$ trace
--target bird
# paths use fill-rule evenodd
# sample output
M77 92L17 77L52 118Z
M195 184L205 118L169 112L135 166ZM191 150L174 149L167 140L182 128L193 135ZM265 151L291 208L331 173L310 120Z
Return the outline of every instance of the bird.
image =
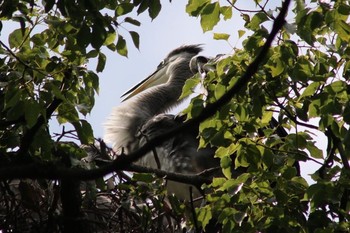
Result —
M154 137L182 124L186 117L182 115L177 115L169 114L169 111L180 104L185 99L179 99L186 81L192 77L199 71L207 61L206 57L197 55L202 51L201 45L183 45L171 51L152 74L121 96L125 98L119 106L114 107L104 126L105 126L104 142L112 144L113 151L126 154L133 152L142 146ZM163 142L154 149L137 161L137 164L142 166L161 169L166 171L184 174L196 174L208 169L220 166L220 161L214 157L215 149L211 148L202 148L198 149L199 144L198 133L198 127L193 127L185 130ZM189 200L189 186L178 182L168 181L167 186L168 194L174 194L180 199ZM194 190L194 196L199 196L202 192L199 190Z

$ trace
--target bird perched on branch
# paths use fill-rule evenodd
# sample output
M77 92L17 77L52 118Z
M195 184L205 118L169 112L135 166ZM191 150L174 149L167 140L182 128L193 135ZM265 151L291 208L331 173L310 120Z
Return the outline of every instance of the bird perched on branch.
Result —
M184 85L187 79L191 78L198 69L207 61L205 57L197 56L202 50L199 45L187 45L178 48L169 53L167 57L163 60L152 74L124 94L125 99L120 105L114 108L105 125L105 141L112 144L115 151L120 150L127 154L137 149L146 143L150 139L167 131L183 123L183 119L177 116L166 114L170 109L180 104L182 100L179 100ZM214 158L214 149L208 148L198 149L198 126L184 131L163 142L138 161L139 165L185 174L195 174L209 168L219 166L219 161ZM174 182L168 182L168 192L173 193L182 199L188 199L189 190L188 185L181 184Z

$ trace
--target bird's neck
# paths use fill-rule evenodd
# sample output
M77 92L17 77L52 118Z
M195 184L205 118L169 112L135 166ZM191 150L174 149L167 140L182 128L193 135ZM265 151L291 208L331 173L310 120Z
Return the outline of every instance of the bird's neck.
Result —
M133 151L139 147L137 136L143 124L144 124L153 117L161 113L166 113L172 108L181 103L179 100L184 84L187 78L191 76L190 71L178 74L177 78L170 79L167 83L155 86L144 91L122 103L122 104L113 109L113 111L109 119L105 125L106 130L105 139L106 142L114 143L112 148L117 149L123 148L126 153ZM183 79L178 77L184 77Z
M147 121L150 118L158 114L162 113L166 113L174 107L181 103L179 99L185 81L180 80L176 80L176 82L169 83L161 85L156 86L145 91L139 95L135 97L135 104L140 111L147 114L144 116L145 118L143 123Z

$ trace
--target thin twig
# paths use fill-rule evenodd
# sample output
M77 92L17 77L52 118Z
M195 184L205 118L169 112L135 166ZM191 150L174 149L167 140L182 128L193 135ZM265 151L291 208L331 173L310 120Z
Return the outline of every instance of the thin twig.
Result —
M0 43L16 60L27 68L33 70L34 70L43 75L43 76L47 76L47 74L43 72L43 71L36 68L30 66L16 55L7 45L0 40Z
M190 197L190 205L191 211L193 218L194 228L196 233L199 233L200 231L198 225L197 218L194 205L193 202L194 204L193 195L193 187L191 186L189 187Z

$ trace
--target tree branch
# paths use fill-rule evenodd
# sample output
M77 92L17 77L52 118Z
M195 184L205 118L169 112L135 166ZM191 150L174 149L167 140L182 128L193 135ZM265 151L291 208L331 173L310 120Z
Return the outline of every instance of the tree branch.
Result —
M198 117L189 120L180 126L154 138L136 151L127 155L121 155L111 163L100 168L89 170L74 168L73 169L62 167L58 167L57 164L51 163L34 163L27 165L19 165L0 169L0 179L21 178L31 178L35 179L39 178L54 179L58 179L73 178L81 180L91 180L119 170L125 169L130 166L131 163L138 160L154 147L189 127L194 127L194 126L215 114L217 110L231 100L235 94L245 87L262 63L276 35L283 26L285 22L285 17L291 0L286 0L282 5L281 10L274 23L271 31L265 43L262 47L259 54L247 68L246 72L242 77L238 79L235 85L216 102L207 105ZM27 151L23 151L24 154Z
M327 127L327 130L326 135L329 135L332 139L335 147L337 148L341 158L344 168L348 170L350 169L350 165L349 164L348 159L344 150L341 140L335 135L330 127Z

